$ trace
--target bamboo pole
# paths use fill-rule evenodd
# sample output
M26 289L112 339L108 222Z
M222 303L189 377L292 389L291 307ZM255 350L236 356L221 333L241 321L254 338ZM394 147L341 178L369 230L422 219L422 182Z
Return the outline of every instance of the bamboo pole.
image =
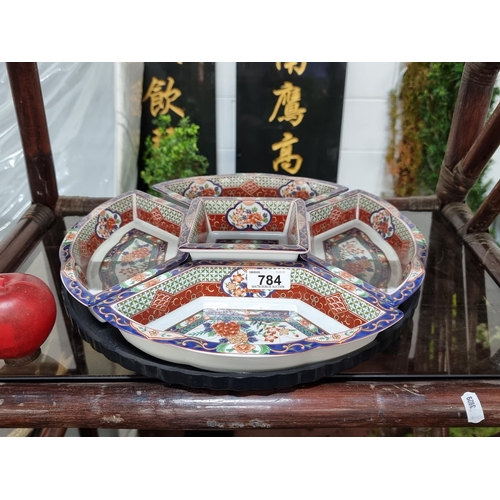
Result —
M453 117L445 155L436 189L436 193L442 206L457 202L463 202L498 145L498 130L500 125L497 111L493 120L485 128L485 122L491 101L493 90L500 67L500 63L466 63L463 74Z
M443 166L452 171L456 165L466 154L483 128L488 112L496 79L500 68L500 62L470 62L465 64L449 135Z
M477 180L500 144L500 106L497 106L495 110L469 151L461 162L461 170L463 175L468 178Z
M500 213L500 181L498 181L494 188L488 195L478 210L471 218L467 225L466 230L467 233L474 233L487 232L489 227L495 220Z
M44 105L37 65L36 63L7 63L7 68L24 152L32 201L39 204L45 205L54 210L58 196L58 191Z
M44 235L54 220L54 214L47 206L36 204L29 207L29 208L13 229L0 243L0 273L6 273L15 272L36 247L42 239Z

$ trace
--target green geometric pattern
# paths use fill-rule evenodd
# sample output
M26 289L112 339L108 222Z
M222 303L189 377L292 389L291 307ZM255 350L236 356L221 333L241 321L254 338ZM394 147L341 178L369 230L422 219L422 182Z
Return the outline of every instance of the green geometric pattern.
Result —
M349 307L349 310L360 317L366 320L372 320L376 319L381 312L370 304L360 300L353 295L349 294L342 294L344 299Z
M129 195L111 204L107 207L105 207L105 208L117 213L121 214L133 208L133 201L134 195Z
M174 295L200 282L211 282L220 283L224 277L230 273L235 268L229 267L212 267L207 266L188 270L158 284L121 302L116 306L119 311L128 316L134 315L141 311L148 308L156 292L160 290Z
M413 239L413 235L411 231L407 228L405 224L401 221L399 219L393 218L393 222L395 230L395 234L397 234L401 241L410 241L409 254L412 257L415 253L415 247Z
M154 203L152 200L145 198L141 196L137 196L136 201L138 210L139 209L141 209L147 212L151 212L158 204Z
M80 229L79 233L75 240L73 244L72 251L75 262L80 266L82 262L81 259L80 246L80 242L84 242L87 243L92 235L94 235L98 217L97 215L89 219Z
M289 216L288 218L289 222L289 232L288 230L289 239L288 244L291 245L298 245L299 243L299 237L297 225L298 224L297 219L297 215L296 211L292 211Z
M315 223L328 218L330 214L334 209L336 207L336 203L332 203L328 205L328 206L320 208L314 209L309 213L310 217L311 223Z
M347 197L338 201L338 206L341 210L346 211L350 210L353 208L357 208L358 204L358 195Z
M182 211L176 210L170 207L167 207L159 204L158 207L162 214L164 219L175 224L176 225L181 226L184 214Z
M387 208L385 206L372 199L362 195L359 195L360 199L359 204L360 208L366 211L370 214L374 212L378 211L383 208Z
M151 294L150 291L138 294L130 300L126 300L116 305L116 309L121 313L126 316L131 317L140 312L148 308L152 300L154 294Z
M199 243L199 236L198 229L202 224L205 219L206 221L206 213L205 208L203 204L199 204L196 213L196 217L193 225L192 224L188 239L188 243Z
M98 216L94 216L86 223L80 228L80 232L77 238L78 240L82 240L86 242L89 240L91 236L95 234L95 230L97 222Z
M119 311L129 317L133 316L149 307L157 291L161 290L175 295L198 283L203 282L221 283L224 278L237 268L233 266L201 266L179 274L115 305ZM304 269L297 269L291 268L291 283L300 283L323 296L328 296L338 292L343 298L349 309L353 313L367 321L375 319L380 315L379 309L333 283Z

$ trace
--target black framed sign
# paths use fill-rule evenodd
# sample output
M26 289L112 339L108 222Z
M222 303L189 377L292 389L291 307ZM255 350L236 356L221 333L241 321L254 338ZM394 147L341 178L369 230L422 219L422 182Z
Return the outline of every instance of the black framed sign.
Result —
M237 172L257 172L287 174L293 176L307 177L336 182L337 176L346 69L347 63L317 62L268 62L264 63L237 63Z
M147 136L151 135L154 143L156 125L152 124L154 119L161 114L169 114L172 119L172 126L175 126L182 117L189 116L192 122L200 126L198 143L199 153L207 157L209 164L208 174L215 174L216 168L215 105L215 62L145 62L144 69L140 143L138 164L139 174L137 188L143 190L147 189L140 176L143 166L144 144Z

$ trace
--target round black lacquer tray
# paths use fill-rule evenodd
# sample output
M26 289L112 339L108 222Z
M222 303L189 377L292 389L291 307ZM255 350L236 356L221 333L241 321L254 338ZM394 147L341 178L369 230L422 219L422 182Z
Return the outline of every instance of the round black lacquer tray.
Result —
M285 370L254 373L240 373L214 372L160 360L140 351L124 339L119 330L107 323L99 322L86 307L74 299L63 288L63 298L70 315L80 330L82 338L105 357L129 370L147 377L158 379L170 385L178 385L191 388L232 391L265 390L284 388L315 382L325 378L332 377L369 359L379 352L385 349L398 338L412 318L420 296L420 288L398 308L404 313L404 318L393 326L379 333L373 342L347 355L330 360Z

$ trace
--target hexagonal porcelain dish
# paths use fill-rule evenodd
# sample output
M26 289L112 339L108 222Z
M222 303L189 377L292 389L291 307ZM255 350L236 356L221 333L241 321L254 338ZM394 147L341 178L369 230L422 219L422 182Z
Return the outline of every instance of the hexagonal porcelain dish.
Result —
M193 260L207 259L228 260L245 260L292 261L297 260L299 254L306 253L309 249L309 237L304 200L291 198L196 198L190 206L184 219L179 238L179 250L189 253Z
M311 250L303 258L337 273L347 280L357 285L362 281L370 284L387 293L397 306L414 293L422 283L425 273L427 250L425 239L417 227L393 206L381 198L360 190L354 190L314 206L308 209L311 238Z
M142 351L157 358L213 371L240 372L256 372L289 368L332 359L345 355L367 345L376 338L377 334L400 321L404 314L395 308L386 308L372 295L320 267L305 262L285 263L254 262L244 263L209 261L187 263L125 291L94 306L94 313L120 330L125 339ZM267 284L267 276L281 276L280 289Z
M178 206L140 191L131 191L109 201L94 209L90 214L79 221L66 235L60 247L61 278L65 287L74 298L85 305L90 306L127 288L150 278L185 261L188 257L185 253L179 252L177 247L182 221L185 211Z
M198 197L238 197L271 198L299 198L304 200L307 207L332 197L347 190L347 187L330 182L305 178L274 174L250 173L239 173L235 174L217 175L198 177L193 177L176 180L168 181L154 185L153 188L166 198L188 208L192 200Z

